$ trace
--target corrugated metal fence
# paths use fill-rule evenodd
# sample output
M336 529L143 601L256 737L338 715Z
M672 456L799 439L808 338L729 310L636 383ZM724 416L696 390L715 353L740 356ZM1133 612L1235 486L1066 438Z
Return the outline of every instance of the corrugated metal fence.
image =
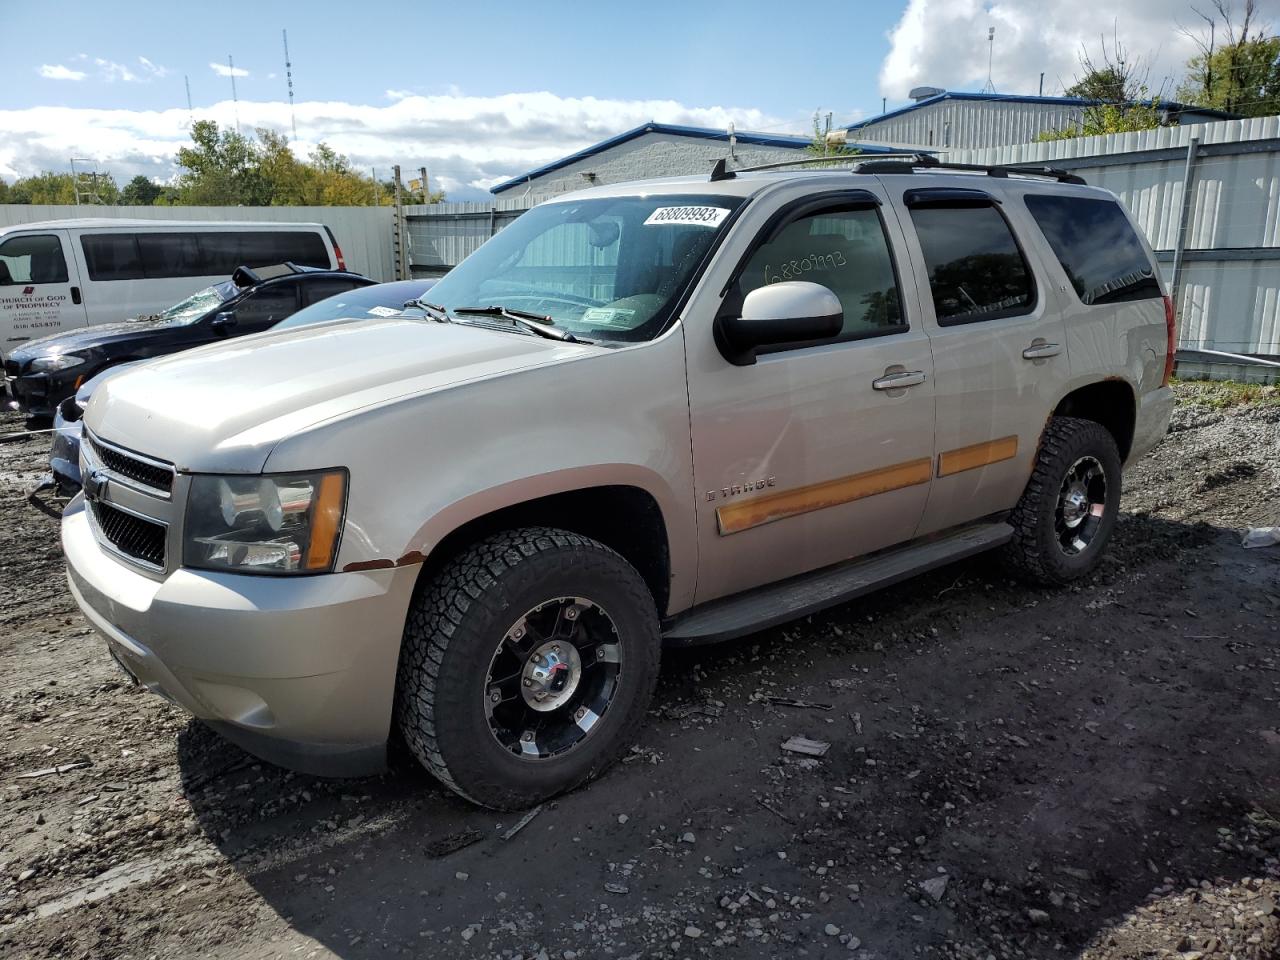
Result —
M1090 183L1115 192L1135 214L1155 249L1167 282L1176 285L1181 347L1280 356L1280 116L1161 128L1139 132L997 148L947 152L946 159L965 163L1049 165L1078 173Z
M395 262L393 252L393 208L389 206L377 207L220 207L92 206L0 204L0 227L35 222L87 217L198 221L312 222L324 224L332 230L343 252L348 268L381 281L395 280Z
M414 276L440 276L462 261L490 237L517 218L540 198L517 197L510 199L497 199L493 202L461 202L408 206L404 207L409 244L411 268Z

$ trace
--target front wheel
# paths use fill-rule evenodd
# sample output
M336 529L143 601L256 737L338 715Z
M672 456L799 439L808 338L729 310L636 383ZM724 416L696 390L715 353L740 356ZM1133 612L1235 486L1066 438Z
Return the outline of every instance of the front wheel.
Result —
M1047 585L1063 585L1094 570L1114 528L1121 494L1121 461L1114 439L1108 430L1096 422L1072 417L1052 417L1045 429L1030 480L1009 521L1014 528L1014 537L1005 548L1005 558L1014 571L1030 580Z
M559 529L533 528L499 533L466 549L416 594L402 643L396 704L397 723L411 751L444 784L475 803L502 809L525 807L577 786L607 768L636 733L651 700L658 673L660 638L655 604L643 579L623 557L596 541Z

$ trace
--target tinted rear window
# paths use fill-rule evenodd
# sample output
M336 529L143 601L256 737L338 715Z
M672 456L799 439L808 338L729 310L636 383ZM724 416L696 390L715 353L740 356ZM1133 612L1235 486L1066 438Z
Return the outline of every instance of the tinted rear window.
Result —
M1089 306L1161 297L1161 289L1152 264L1139 238L1119 205L1111 200L1068 196L1028 195L1025 200L1029 210L1044 234L1081 301Z
M930 286L938 323L946 325L988 320L1023 314L1031 310L1035 297L1031 274L1007 223L995 207L987 205L913 207L910 212L927 266Z
M81 240L90 278L96 281L228 276L239 266L259 267L289 261L300 265L327 268L331 266L327 249L321 235L310 231L182 232L112 233L82 236Z

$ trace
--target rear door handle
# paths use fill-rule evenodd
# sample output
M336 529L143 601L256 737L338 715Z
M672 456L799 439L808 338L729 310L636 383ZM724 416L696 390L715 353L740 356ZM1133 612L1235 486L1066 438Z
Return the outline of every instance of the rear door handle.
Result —
M872 381L872 388L879 391L893 390L918 385L924 383L926 379L925 371L904 371L885 375Z
M1022 356L1026 359L1032 360L1043 359L1054 357L1060 354L1062 349L1060 345L1055 343L1040 342L1036 342L1022 351Z

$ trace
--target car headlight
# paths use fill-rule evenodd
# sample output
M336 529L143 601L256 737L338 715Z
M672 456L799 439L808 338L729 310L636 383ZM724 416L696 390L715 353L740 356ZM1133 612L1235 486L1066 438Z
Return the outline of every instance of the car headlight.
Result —
M85 358L69 354L58 354L38 357L31 362L29 369L33 372L55 372L69 369L84 363Z
M273 575L326 573L332 570L340 539L346 500L347 472L340 469L320 472L256 476L194 476L191 483L184 528L184 565L189 567Z

